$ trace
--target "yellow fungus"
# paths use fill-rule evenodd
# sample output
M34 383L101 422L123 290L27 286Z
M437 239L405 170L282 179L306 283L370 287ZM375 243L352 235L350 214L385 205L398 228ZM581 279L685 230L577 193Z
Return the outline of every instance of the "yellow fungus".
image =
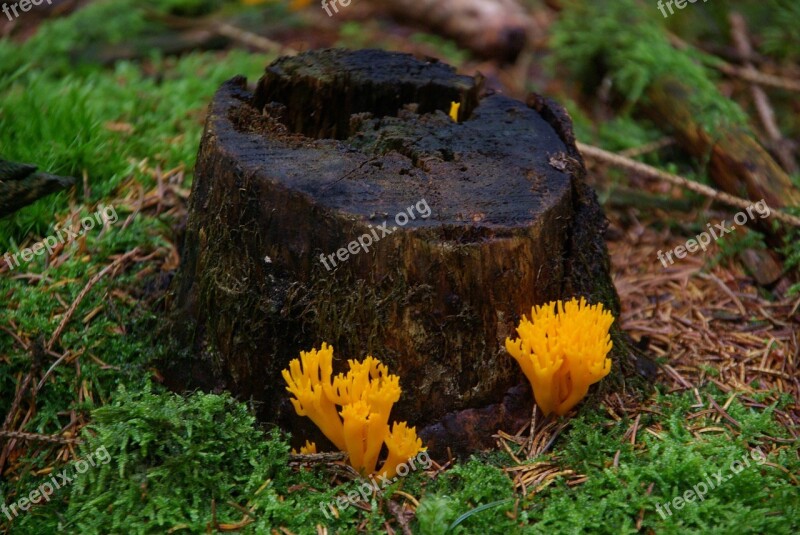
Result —
M599 381L610 372L611 360L606 356L612 347L609 330L615 318L599 304L589 306L583 297L579 301L573 298L565 304L561 300L532 308L530 322L524 315L517 330L519 336L516 340L506 339L506 349L517 361L531 384L536 402L546 416L553 412L559 415L564 415L584 398L590 385Z
M291 400L298 415L309 417L331 441L337 448L348 453L350 464L363 475L374 473L382 447L385 441L389 450L389 458L383 465L394 471L398 464L406 461L421 451L421 441L417 439L414 428L408 430L405 423L395 425L395 430L391 432L388 424L392 405L399 400L401 393L398 376L389 374L386 366L370 355L362 361L348 360L349 371L332 378L333 347L323 343L321 349L301 352L300 359L291 360L288 370L283 370L282 374L288 386L287 390L295 396ZM407 457L400 459L408 451L412 451ZM337 404L342 407L339 412L336 408Z
M401 464L405 463L420 452L424 450L421 440L417 437L415 427L408 428L406 422L400 422L393 425L392 431L385 440L389 454L381 470L383 476L387 478L393 478L397 473L397 469Z
M333 348L324 343L319 351L313 349L307 352L301 351L300 359L293 359L290 363L289 369L281 372L287 384L287 390L295 396L291 401L298 415L309 417L333 444L341 450L345 451L345 442L341 424L335 404L325 395L322 384L330 383L332 364Z
M449 114L450 118L455 122L458 122L458 115L459 109L461 104L457 102L451 102L451 106Z
M302 446L299 453L302 454L317 454L316 444L307 440L304 446ZM298 452L292 448L292 454L297 454Z

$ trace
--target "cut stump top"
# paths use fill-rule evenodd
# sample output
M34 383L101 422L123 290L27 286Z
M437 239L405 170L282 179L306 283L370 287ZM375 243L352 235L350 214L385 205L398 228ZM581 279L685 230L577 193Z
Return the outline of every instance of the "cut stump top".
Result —
M409 227L473 224L498 231L528 226L570 192L570 174L551 165L550 158L567 152L563 141L541 116L521 102L496 94L477 100L481 85L470 77L457 75L451 67L435 62L421 62L409 55L367 50L346 53L337 49L314 54L313 59L297 56L276 61L258 83L251 113L266 115L257 122L266 136L257 136L258 151L248 144L241 146L235 158L248 168L261 171L285 188L308 195L321 206L365 218L380 212L392 215L403 211L412 202L425 198L435 209L433 217L411 221ZM451 103L461 103L458 123L449 118ZM241 120L253 120L247 109L239 110Z

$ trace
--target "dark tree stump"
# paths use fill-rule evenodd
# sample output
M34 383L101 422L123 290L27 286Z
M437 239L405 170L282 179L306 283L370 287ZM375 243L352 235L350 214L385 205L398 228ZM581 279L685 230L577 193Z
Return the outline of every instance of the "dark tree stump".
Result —
M310 425L293 413L280 372L302 350L331 342L337 364L372 353L400 377L404 395L393 410L392 420L409 420L436 453L448 445L458 453L493 445L491 435L501 426L513 431L531 415L530 387L509 390L524 379L518 365L503 349L503 341L533 304L582 294L620 314L603 239L605 219L592 191L583 183L584 165L575 147L568 116L559 106L535 97L529 105L498 94L483 94L480 80L456 75L450 67L388 52L325 50L281 59L270 65L252 95L241 76L222 85L211 105L197 163L181 265L168 300L176 339L188 349L189 359L172 369L172 385L228 389L240 398L260 401L260 418L296 430L299 439L309 437ZM626 339L615 331L615 373L618 379L630 372L634 359ZM382 238L344 261L334 255L364 234ZM452 101L461 103L458 124L448 117ZM410 206L417 217L402 224ZM431 217L421 218L427 204Z

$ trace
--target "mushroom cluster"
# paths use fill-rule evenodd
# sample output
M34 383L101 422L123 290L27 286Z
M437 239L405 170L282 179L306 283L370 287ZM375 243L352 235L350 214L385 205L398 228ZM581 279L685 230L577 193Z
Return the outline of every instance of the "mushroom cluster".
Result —
M536 402L546 416L553 412L559 415L564 415L584 398L590 385L599 381L609 373L612 361L606 357L612 346L609 330L614 319L610 312L604 310L602 304L588 305L583 297L579 301L574 298L566 303L559 301L532 307L530 321L524 316L516 330L519 336L516 340L506 339L506 349L517 361L531 384Z
M375 474L375 468L384 443L388 451L388 456L379 473L390 478L395 475L397 467L423 450L421 440L417 437L415 428L409 428L405 422L395 422L390 430L388 422L392 406L398 401L401 394L398 376L389 374L386 366L370 355L362 361L348 360L349 372L332 377L333 348L324 342L319 350L301 351L300 358L291 361L288 370L281 371L289 392L294 396L291 400L298 415L309 417L332 443L340 450L348 453L350 464L363 475ZM316 444L306 442L303 452L316 452Z

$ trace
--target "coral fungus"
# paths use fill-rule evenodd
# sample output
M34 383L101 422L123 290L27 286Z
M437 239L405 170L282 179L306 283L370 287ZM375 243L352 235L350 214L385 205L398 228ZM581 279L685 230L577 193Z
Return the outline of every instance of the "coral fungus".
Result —
M450 118L455 122L458 122L458 117L460 105L461 105L460 102L453 102L452 101L451 106L449 113Z
M387 478L391 478L396 475L398 466L404 463L421 451L422 451L422 441L418 439L414 428L408 428L405 422L394 423L392 431L386 439L386 444L389 451L388 457L381 470L383 476Z
M302 446L299 452L301 454L317 454L316 444L307 440L304 446ZM291 449L293 454L297 454L298 453L295 449Z
M519 338L515 340L506 339L506 349L518 362L532 386L536 402L546 416L553 412L559 415L564 415L584 398L591 384L598 382L610 372L611 361L606 357L612 346L609 329L614 320L610 312L604 310L602 304L588 305L583 297L579 302L574 298L565 304L561 300L532 308L530 322L524 315L517 329Z
M323 384L329 384L332 371L333 348L323 343L319 351L313 349L307 352L301 351L300 359L292 359L288 370L283 370L282 374L288 385L287 390L296 397L291 400L298 415L309 417L333 444L341 450L345 450L345 442L342 428L335 405L323 389Z
M348 360L349 372L332 377L333 348L323 342L320 350L301 351L300 358L290 361L289 369L282 372L289 392L294 395L292 402L298 415L308 416L337 448L349 454L350 464L363 475L374 473L380 452L385 441L390 455L381 470L394 474L396 467L423 450L421 441L416 436L415 428L408 428L405 422L395 423L391 433L388 422L392 406L400 397L399 377L389 374L387 367L371 356L362 361ZM337 412L336 405L341 405L341 410Z

